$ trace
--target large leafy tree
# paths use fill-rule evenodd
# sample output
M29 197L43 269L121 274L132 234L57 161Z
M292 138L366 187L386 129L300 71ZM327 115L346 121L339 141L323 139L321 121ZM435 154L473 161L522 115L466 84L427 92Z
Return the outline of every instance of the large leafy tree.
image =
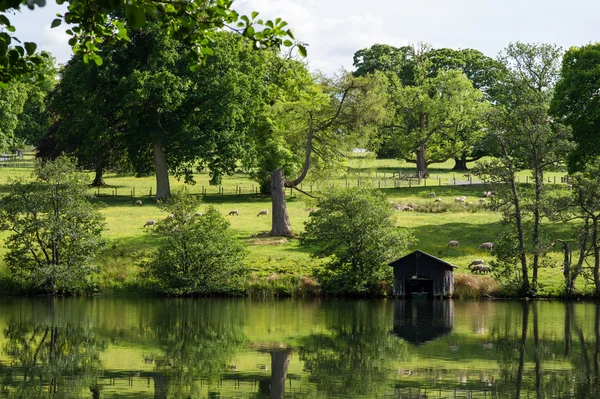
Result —
M59 26L63 21L73 26L66 32L72 37L68 40L75 54L81 56L86 62L92 60L99 65L103 63L103 59L99 54L99 46L107 40L113 42L130 40L131 31L145 26L148 20L155 20L164 28L164 32L182 44L194 70L206 55L211 55L214 51L213 40L220 30L230 30L238 32L251 40L256 48L286 46L290 47L295 45L287 37L293 39L291 31L286 28L287 23L279 18L265 21L258 19L258 12L253 12L250 17L241 15L233 9L233 0L168 1L160 0L137 0L129 2L122 0L71 0L67 2L67 12L63 15L58 15L51 23L52 27ZM0 8L0 84L5 84L17 77L33 72L44 62L44 55L35 55L36 43L28 42L21 44L16 36L10 35L16 31L6 14L19 10L25 6L33 10L35 6L42 7L47 3L43 0L1 0ZM306 51L302 44L298 42L297 47L304 55ZM59 5L66 2L56 1Z
M485 133L485 119L480 117L484 106L475 104L464 104L461 117L455 112L459 102L466 100L467 95L459 101L447 102L450 87L456 86L457 80L447 78L456 71L460 71L470 80L474 90L470 90L472 96L479 97L478 90L485 94L477 102L490 98L496 78L500 75L503 68L502 64L475 50L432 49L429 45L406 46L398 48L387 45L376 44L371 47L357 51L354 56L355 75L360 76L377 70L386 73L392 81L390 88L394 102L396 121L382 130L380 154L384 154L404 158L417 164L417 172L423 176L427 175L427 164L442 161L452 157L456 160L455 170L466 170L466 163L478 159L483 155L480 144ZM424 125L432 125L433 130ZM455 94L454 100L459 100Z
M135 32L126 46L106 44L101 54L107 62L101 66L85 64L81 58L74 58L65 70L63 80L53 95L53 109L59 122L56 135L59 146L72 149L83 163L90 163L97 168L103 168L110 159L117 160L123 146L136 173L144 174L154 170L157 184L156 197L164 200L170 195L169 172L193 182L192 173L198 168L208 167L212 175L212 183L218 184L223 175L234 171L236 161L246 155L249 144L245 136L264 106L265 76L268 59L276 57L272 50L252 51L245 39L237 35L222 33L215 37L216 52L197 73L190 71L182 54L181 45L168 37L158 25L151 24Z
M405 85L392 81L392 96L395 112L390 139L403 158L416 163L417 174L421 177L428 177L428 164L445 161L456 153L456 143L465 143L464 135L479 134L483 127L480 121L488 106L480 90L474 88L469 79L461 72L456 70L440 71L433 77L425 76L425 66L418 67L414 85ZM429 62L424 60L425 65Z
M14 277L33 289L53 294L62 293L77 293L89 290L89 277L95 270L93 263L94 256L104 243L101 237L103 226L103 217L88 201L87 179L84 173L77 171L73 160L65 157L59 157L55 161L37 162L32 180L18 179L11 181L8 186L8 192L1 202L0 216L1 228L10 234L6 241L8 252L5 257L8 266Z
M342 150L364 145L374 134L387 116L386 106L388 102L384 75L376 74L358 78L346 74L332 79L318 77L315 82L310 82L303 86L293 96L284 96L273 106L275 129L284 139L289 149L296 155L298 171L294 178L285 175L282 163L270 172L272 203L272 236L293 236L285 199L285 187L300 190L299 186L309 173L309 169L317 163L330 166L344 157Z
M391 269L387 264L403 253L414 241L413 237L405 231L395 227L393 211L379 192L360 189L352 189L332 193L319 201L317 210L312 212L301 239L302 244L316 247L315 256L329 259L324 272L319 275L324 290L329 293L338 293L366 295L381 294L381 282L389 281L391 277Z
M589 158L600 154L600 142L599 138L600 126L600 94L598 89L600 85L600 43L570 48L564 55L559 80L556 86L550 109L551 114L563 123L569 125L573 130L573 138L577 145L569 158L569 166L571 170L580 170L584 168Z

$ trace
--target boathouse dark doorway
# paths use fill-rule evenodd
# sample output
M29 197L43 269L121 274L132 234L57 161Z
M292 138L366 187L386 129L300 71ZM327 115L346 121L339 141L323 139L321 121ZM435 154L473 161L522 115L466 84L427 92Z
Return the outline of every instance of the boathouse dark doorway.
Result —
M406 287L406 291L409 296L421 295L422 296L433 297L433 281L431 278L423 277L415 277L410 278L406 279L405 285Z

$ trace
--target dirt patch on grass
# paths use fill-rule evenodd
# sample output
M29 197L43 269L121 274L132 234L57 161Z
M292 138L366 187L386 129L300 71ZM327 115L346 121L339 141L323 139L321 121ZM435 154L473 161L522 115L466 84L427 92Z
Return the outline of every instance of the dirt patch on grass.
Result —
M259 237L255 238L251 238L246 240L246 242L250 245L277 245L284 244L288 242L288 238L276 237Z

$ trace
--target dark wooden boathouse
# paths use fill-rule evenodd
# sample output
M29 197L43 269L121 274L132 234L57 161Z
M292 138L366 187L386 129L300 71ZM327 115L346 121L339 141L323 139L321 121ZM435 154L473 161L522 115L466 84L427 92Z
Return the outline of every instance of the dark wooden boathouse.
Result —
M398 297L410 296L417 293L421 294L425 293L429 296L434 297L452 297L454 284L453 271L457 267L445 261L419 250L413 252L388 264L394 268L394 295Z

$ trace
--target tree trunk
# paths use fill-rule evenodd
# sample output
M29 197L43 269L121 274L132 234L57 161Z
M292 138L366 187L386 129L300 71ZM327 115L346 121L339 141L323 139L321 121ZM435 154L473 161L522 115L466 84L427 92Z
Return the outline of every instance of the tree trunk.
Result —
M565 353L565 357L569 357L571 353L572 343L572 339L571 328L573 316L573 309L572 302L568 301L565 305L565 314L564 333Z
M600 297L600 247L598 241L598 219L594 218L592 224L592 243L594 251L594 267L593 272L596 294L597 297Z
M422 142L419 146L419 148L416 153L417 159L417 164L416 162L417 170L417 175L422 178L424 178L428 177L427 165L426 158L426 144Z
M466 158L454 158L455 164L452 170L457 171L468 171L467 162L468 162Z
M521 262L522 280L522 288L523 294L528 295L530 294L530 288L528 276L527 257L526 259L524 233L522 219L519 196L513 174L512 178L509 183L510 185L513 198L513 203L515 207L515 218L519 247L519 257Z
M156 192L155 199L164 201L171 195L170 190L170 185L165 153L162 139L158 138L153 140L153 155L155 167L156 179Z
M271 172L271 184L272 206L272 229L270 233L271 236L282 237L294 237L287 209L285 194L285 177L281 168L279 168Z
M537 294L538 271L539 267L540 247L540 201L538 189L536 188L534 208L533 212L534 216L533 237L533 242L534 250L533 257L531 290L532 294Z
M291 356L291 350L287 350L285 351L277 351L271 352L271 376L270 399L284 399L286 377Z
M520 397L522 386L524 367L526 349L526 345L528 325L528 321L529 305L527 302L523 302L523 311L522 330L521 339L519 345L519 360L517 373L516 386L516 391L515 398L519 399Z
M533 330L534 340L535 356L534 354L535 362L535 377L536 397L539 399L543 398L542 385L542 380L543 376L542 371L542 363L541 348L539 336L538 315L537 303L535 302L532 304L533 308Z
M105 186L106 184L103 178L103 167L98 165L95 169L95 177L91 185L91 186L96 187Z

